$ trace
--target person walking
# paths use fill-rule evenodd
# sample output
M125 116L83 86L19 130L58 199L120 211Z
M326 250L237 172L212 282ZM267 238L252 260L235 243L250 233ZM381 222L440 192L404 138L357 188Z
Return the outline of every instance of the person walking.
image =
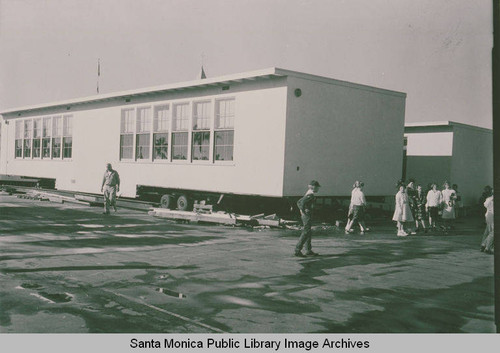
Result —
M415 198L415 207L414 216L416 224L416 232L420 231L420 224L426 234L427 230L425 222L426 216L426 204L427 200L421 185L417 185L417 188Z
M488 185L486 185L483 190L483 192L479 199L478 205L479 213L481 213L482 214L484 212L483 207L486 200L486 199L492 195L492 187Z
M312 251L311 239L312 233L311 235L312 216L315 200L315 195L319 190L320 186L319 181L313 180L308 184L308 189L306 193L302 198L298 200L297 205L301 214L301 218L303 223L303 230L300 237L295 249L294 255L298 257L311 256L317 256L318 254ZM302 249L305 245L306 252L305 256L302 252Z
M408 184L406 188L406 192L408 196L409 203L411 212L412 216L416 221L417 203L416 197L417 193L415 179L411 178L410 178ZM411 226L410 229L410 233L415 236L418 227L419 226L415 227Z
M486 221L486 229L482 240L481 247L481 251L486 253L493 254L494 250L494 201L493 190L491 190L491 195L485 200L484 205L486 209L485 219Z
M407 236L408 234L404 228L404 222L411 222L414 220L410 208L408 195L406 192L406 188L404 183L399 183L399 190L395 197L395 211L392 219L397 222L397 227L398 229L397 236Z
M104 214L110 214L110 207L113 207L114 211L117 212L116 203L116 194L119 190L120 186L120 179L119 175L117 171L113 169L111 164L107 162L106 166L106 170L103 177L101 189L101 192L103 192L104 198Z
M455 211L456 192L450 187L450 183L446 180L443 186L444 188L441 193L442 193L442 200L443 204L442 215L442 219L444 223L444 227L445 231L452 229L455 218L456 218Z
M455 208L455 215L457 219L463 216L465 216L465 210L463 206L462 196L461 192L459 192L457 184L453 184L452 187L453 190L455 190L456 197Z
M437 188L437 184L433 183L431 185L431 189L428 191L426 199L427 201L425 207L429 217L429 227L435 230L437 227L437 222L439 215L439 208L441 204L442 200L442 196L441 192Z
M364 187L364 182L356 181L353 186L353 189L351 195L351 199L348 216L348 221L345 230L345 234L349 234L353 231L351 228L356 222L359 224L360 230L360 234L364 234L365 232L369 230L364 223L364 217L366 205L366 199L363 191Z

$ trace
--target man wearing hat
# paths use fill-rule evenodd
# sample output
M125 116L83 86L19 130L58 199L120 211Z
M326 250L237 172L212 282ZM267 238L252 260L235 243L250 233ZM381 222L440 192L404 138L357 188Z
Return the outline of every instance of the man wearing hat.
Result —
M312 211L314 207L315 199L315 194L318 192L320 185L317 180L312 180L308 186L308 190L304 196L296 203L300 211L302 220L304 227L298 242L296 246L294 255L299 257L310 256L317 256L318 254L312 251L311 242L311 233L312 215ZM304 245L305 243L306 254L304 255L301 251Z

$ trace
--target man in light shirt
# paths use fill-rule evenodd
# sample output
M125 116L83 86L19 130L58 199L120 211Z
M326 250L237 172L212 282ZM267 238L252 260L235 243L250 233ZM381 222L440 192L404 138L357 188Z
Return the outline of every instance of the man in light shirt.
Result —
M359 223L360 229L360 233L362 234L369 229L365 226L364 221L364 216L366 204L366 199L363 191L364 183L360 181L356 181L353 186L353 189L351 195L351 200L349 208L349 215L352 215L352 217L348 222L345 229L346 234L350 234L353 230L351 228L354 223Z
M440 205L442 201L442 196L441 192L437 188L437 184L433 183L427 195L426 210L429 216L429 227L436 229L436 222L438 218L438 214Z
M116 205L116 194L119 190L120 186L120 180L118 172L113 169L111 164L107 163L105 172L103 177L101 189L103 193L105 201L104 204L104 214L110 214L110 207L113 207L114 211L117 212Z

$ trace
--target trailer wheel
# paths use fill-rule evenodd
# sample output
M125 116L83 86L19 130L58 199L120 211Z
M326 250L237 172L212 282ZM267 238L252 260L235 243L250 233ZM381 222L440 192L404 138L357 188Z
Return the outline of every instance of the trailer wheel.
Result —
M169 209L173 207L175 201L173 196L169 194L166 194L162 196L160 202L161 208Z
M187 195L180 195L178 199L177 200L177 209L183 211L188 211L192 207L191 202Z

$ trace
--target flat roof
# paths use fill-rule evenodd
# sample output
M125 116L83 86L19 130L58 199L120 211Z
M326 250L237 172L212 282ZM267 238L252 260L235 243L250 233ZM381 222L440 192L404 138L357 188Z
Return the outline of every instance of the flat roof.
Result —
M281 77L290 76L350 87L406 97L405 93L364 85L299 72L272 67L265 69L234 74L210 78L188 81L145 88L94 95L86 97L72 99L56 102L45 103L9 109L0 112L0 114L9 114L40 110L44 109L78 105L92 103L110 101L119 98L138 96L144 96L173 91L181 91L196 88L201 88L213 86L226 85L232 83L236 83L267 79L275 77Z
M405 123L405 129L408 128L427 128L431 129L434 127L441 127L450 126L448 127L458 126L466 128L471 128L480 130L485 131L492 132L492 129L485 128L473 125L467 124L451 121L431 121L427 122L421 122Z

